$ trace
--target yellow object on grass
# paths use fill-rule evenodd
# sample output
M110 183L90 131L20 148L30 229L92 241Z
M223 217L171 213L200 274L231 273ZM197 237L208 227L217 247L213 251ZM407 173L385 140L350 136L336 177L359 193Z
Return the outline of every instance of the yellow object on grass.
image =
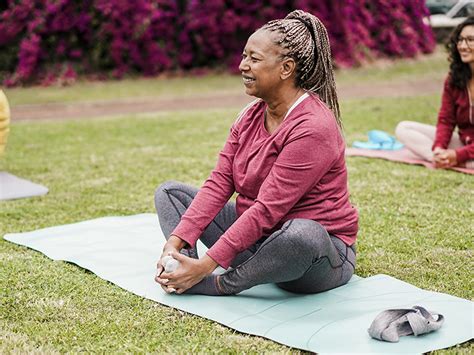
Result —
M7 138L9 133L10 113L10 108L6 97L2 90L0 90L0 156L4 153L7 142Z

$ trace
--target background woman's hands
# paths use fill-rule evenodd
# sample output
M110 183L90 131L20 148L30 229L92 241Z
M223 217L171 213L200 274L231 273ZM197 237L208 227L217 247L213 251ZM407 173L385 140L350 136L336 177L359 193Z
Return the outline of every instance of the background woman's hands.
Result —
M457 159L456 151L453 149L441 149L443 148L436 147L433 152L433 162L436 168L448 168L456 166L458 164Z

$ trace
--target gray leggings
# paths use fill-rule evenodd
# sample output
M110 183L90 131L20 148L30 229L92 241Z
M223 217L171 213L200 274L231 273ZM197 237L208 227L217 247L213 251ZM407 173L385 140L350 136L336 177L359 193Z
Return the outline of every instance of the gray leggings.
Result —
M317 293L340 286L348 282L354 272L356 255L354 246L349 247L338 238L328 234L324 227L312 220L304 219L292 219L283 224L282 228L267 237L260 240L248 249L238 254L227 271L219 277L219 287L224 294L235 294L259 284L275 283L284 290L299 293ZM170 181L161 185L155 192L155 204L160 222L164 235L168 238L197 193L199 189L177 182ZM237 218L234 202L228 202L204 231L200 238L204 245L209 248L218 240ZM198 257L195 249L190 251L191 256Z

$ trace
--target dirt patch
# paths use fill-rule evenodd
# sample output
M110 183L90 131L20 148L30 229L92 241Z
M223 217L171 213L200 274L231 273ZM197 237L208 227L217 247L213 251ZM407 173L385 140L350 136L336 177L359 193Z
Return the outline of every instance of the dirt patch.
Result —
M241 94L226 94L199 95L176 98L131 98L120 100L113 100L64 104L60 103L48 104L20 105L11 108L13 121L27 120L54 119L92 118L119 115L166 111L187 110L196 110L216 108L238 108L242 107L253 99L242 92ZM371 84L341 85L338 89L340 100L359 99L364 98L414 96L415 95L441 93L442 87L442 81L427 79L410 82L392 82Z

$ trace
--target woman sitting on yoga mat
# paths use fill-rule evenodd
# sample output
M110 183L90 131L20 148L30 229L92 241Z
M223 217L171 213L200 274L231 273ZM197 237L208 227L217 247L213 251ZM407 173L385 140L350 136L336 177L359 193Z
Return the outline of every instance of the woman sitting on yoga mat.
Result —
M447 45L450 63L450 72L444 84L441 107L438 116L437 126L408 121L400 122L396 129L396 136L405 146L424 160L432 161L437 168L464 167L474 169L474 115L473 111L474 99L474 79L472 75L474 71L474 17L470 17L458 26L453 32ZM453 131L457 125L458 132Z
M271 21L251 35L244 49L239 67L247 94L259 98L244 109L234 123L216 166L200 190L177 182L166 182L156 190L155 201L160 223L167 240L158 264L156 281L168 292L220 295L236 294L255 285L273 283L288 291L302 293L315 293L331 289L347 283L353 274L355 265L355 243L358 226L358 213L350 204L344 155L345 144L341 132L339 110L327 32L320 20L308 13L296 9L284 19ZM165 257L170 254L181 263L175 272L164 272ZM198 260L195 245L199 238L210 250ZM211 273L220 265L227 271L219 276ZM236 203L228 201L234 192L238 193Z

